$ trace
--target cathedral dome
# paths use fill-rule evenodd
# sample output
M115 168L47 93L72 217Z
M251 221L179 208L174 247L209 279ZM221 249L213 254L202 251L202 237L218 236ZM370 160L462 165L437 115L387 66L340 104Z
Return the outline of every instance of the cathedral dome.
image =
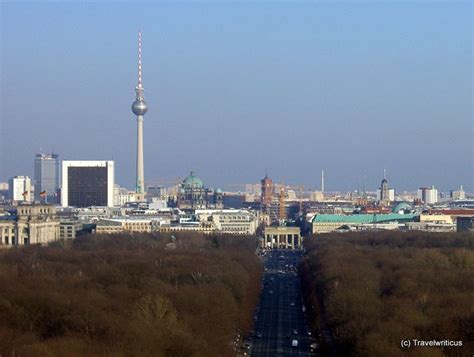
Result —
M194 175L194 172L191 171L190 175L186 177L184 181L183 182L183 186L186 188L203 188L203 183L201 179Z

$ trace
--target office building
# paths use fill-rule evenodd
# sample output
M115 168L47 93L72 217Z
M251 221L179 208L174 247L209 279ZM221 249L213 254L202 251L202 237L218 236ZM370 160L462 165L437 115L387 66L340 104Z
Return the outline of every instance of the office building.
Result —
M434 204L438 202L438 190L433 186L429 187L421 187L417 192L417 198L421 200L424 204L430 205Z
M114 161L63 161L62 167L61 203L63 207L79 207L102 206L114 207Z
M49 154L41 153L36 155L34 162L34 170L35 192L35 200L43 200L50 203L57 203L57 192L59 188L60 174L60 168L58 155L53 153Z
M34 188L32 184L31 179L27 176L15 176L9 180L9 197L11 201L16 202L33 202L33 193Z

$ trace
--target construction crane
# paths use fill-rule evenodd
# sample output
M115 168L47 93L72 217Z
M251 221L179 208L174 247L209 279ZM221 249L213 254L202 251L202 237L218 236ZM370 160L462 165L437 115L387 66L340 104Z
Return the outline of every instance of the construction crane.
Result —
M284 220L287 218L286 211L286 195L285 188L283 187L281 187L279 197L279 215L278 217L280 221Z

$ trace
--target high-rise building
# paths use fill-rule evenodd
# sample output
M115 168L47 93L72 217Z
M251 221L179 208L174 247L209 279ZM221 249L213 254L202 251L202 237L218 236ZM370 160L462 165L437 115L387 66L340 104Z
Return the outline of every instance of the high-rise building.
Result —
M59 187L60 173L59 159L57 154L52 154L41 153L36 155L34 162L34 170L35 192L35 199L38 200L44 198L46 202L53 203L57 203L57 192Z
M114 207L114 161L62 161L62 176L61 199L61 203L64 208L70 206L77 207L102 206Z
M9 196L10 200L18 202L33 202L33 188L31 180L28 176L15 176L9 180Z
M386 172L384 169L384 177L382 181L381 180L381 185L377 192L379 202L388 203L395 201L395 190L390 188L389 189L388 181L386 177Z
M438 190L433 186L429 187L422 187L418 190L417 194L417 198L419 199L426 204L434 204L438 202Z
M143 142L143 117L148 109L147 103L145 102L143 93L144 89L142 83L142 47L141 32L139 32L138 39L138 83L136 89L136 98L132 105L132 111L137 117L137 148L136 171L136 193L142 195L141 199L143 200L145 191L144 174Z

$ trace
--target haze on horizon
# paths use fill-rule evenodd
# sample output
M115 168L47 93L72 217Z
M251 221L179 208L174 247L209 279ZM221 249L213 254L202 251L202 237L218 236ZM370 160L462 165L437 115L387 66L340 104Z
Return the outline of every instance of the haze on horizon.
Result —
M143 34L143 80L149 111L145 117L145 179L184 177L193 169L209 187L224 187L228 184L258 182L268 169L273 180L319 189L321 168L325 170L326 190L351 190L361 183L373 190L378 187L385 167L391 185L398 190L414 190L423 185L434 185L445 191L462 186L468 191L474 191L472 93L472 2L324 2L140 3L97 2L93 3L1 3L0 182L14 175L33 175L34 153L54 150L63 159L113 159L116 163L116 183L134 188L135 172L136 119L131 111L137 77L137 33L140 28Z

